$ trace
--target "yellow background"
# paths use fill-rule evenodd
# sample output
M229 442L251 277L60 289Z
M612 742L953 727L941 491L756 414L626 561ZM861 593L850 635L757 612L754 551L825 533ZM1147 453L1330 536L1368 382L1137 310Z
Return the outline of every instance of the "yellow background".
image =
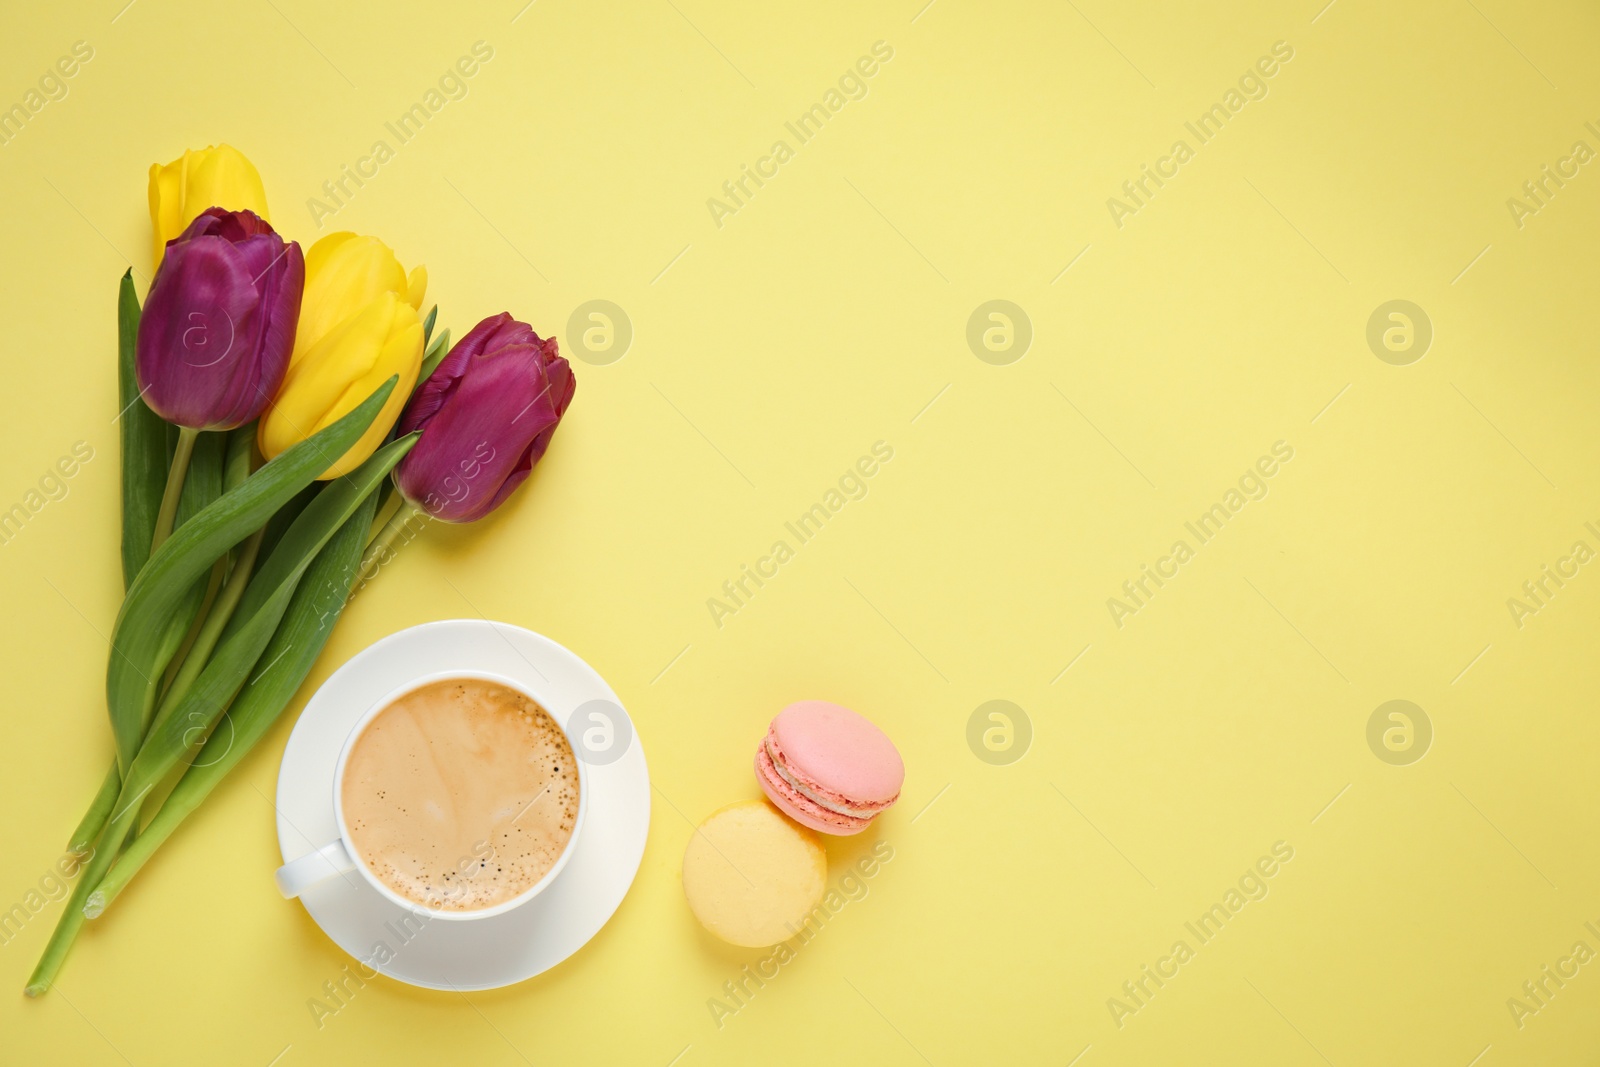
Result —
M0 743L0 906L19 902L55 860L110 754L101 678L118 593L113 294L125 265L149 274L146 167L218 139L238 145L263 171L276 225L302 242L318 236L305 202L382 137L397 152L326 226L375 233L430 270L443 321L457 330L506 308L570 346L568 316L592 298L625 308L636 337L620 362L577 367L576 401L536 476L501 514L475 528L431 528L353 605L288 716L72 953L57 993L30 1003L19 992L61 906L53 903L1 951L0 1059L18 1063L851 1063L1562 1064L1591 1062L1600 1032L1600 963L1590 963L1519 1030L1505 1002L1600 923L1594 692L1600 574L1592 563L1519 629L1505 603L1600 521L1593 316L1600 175L1592 162L1519 230L1505 202L1600 123L1593 5L1472 0L1213 4L744 3L705 0L365 5L104 0L10 6L0 18L0 103L10 105L80 39L95 55L0 153L5 391L0 506L10 507L80 439L96 456L0 553L6 699ZM348 961L270 881L278 857L270 801L291 718L329 671L379 636L428 619L482 615L549 633L598 667L634 714L656 785L650 840L636 884L611 924L576 958L523 986L460 997L375 981L318 1029L306 1004ZM749 760L768 717L810 696L855 706L888 729L909 766L903 799L864 839L830 845L834 870L879 839L895 858L750 1004L716 1027L706 1002L760 954L714 943L689 916L677 880L692 823L755 790ZM737 614L715 627L705 604L880 439L895 459ZM1105 604L1280 439L1295 459L1120 630ZM1295 850L1269 886L1120 1029L1106 1005L1279 840ZM1267 87L1119 230L1105 205L1281 39L1295 50ZM1391 767L1367 747L1367 718L1387 699L1414 700L1436 732L1421 762ZM1391 367L1364 340L1372 310L1397 297L1425 308L1435 339L1419 363ZM967 348L967 318L990 298L1025 308L1036 336L1022 360L994 367ZM1024 708L1035 736L1021 761L995 767L968 750L967 718L993 698ZM384 130L480 39L495 55L408 145ZM895 54L809 144L784 130L880 39ZM719 229L705 202L782 137L796 155Z

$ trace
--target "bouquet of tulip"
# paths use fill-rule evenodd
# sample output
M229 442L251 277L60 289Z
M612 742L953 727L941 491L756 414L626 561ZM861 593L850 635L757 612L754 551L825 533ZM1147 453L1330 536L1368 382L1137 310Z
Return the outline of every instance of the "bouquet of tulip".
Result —
M422 266L407 273L382 241L346 232L325 236L304 253L270 226L261 178L246 157L223 144L151 169L149 188L156 268L142 311L129 273L122 278L118 307L124 601L112 632L106 693L116 757L68 846L79 868L76 888L25 990L34 997L48 989L85 919L100 916L161 844L268 731L310 671L360 576L369 574L418 514L451 522L475 521L500 506L542 456L575 391L574 376L555 343L505 313L484 320L450 349L448 329L433 333L438 308L420 316L427 278ZM394 513L372 536L382 510Z

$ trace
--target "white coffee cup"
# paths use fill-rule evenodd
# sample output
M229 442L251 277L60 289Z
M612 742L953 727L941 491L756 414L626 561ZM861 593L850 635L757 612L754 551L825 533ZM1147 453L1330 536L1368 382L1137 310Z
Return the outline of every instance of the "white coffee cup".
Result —
M357 873L378 893L391 902L412 912L449 920L478 920L502 914L527 903L549 886L562 871L575 849L588 805L587 771L577 743L551 705L527 686L500 675L480 671L462 670L440 672L410 680L380 699L361 716L345 740L336 765L332 800L340 836L327 844L278 868L274 876L278 888L285 898L293 898L327 879ZM435 908L396 893L379 880L354 848L342 801L344 777L355 743L374 718L400 698L424 686L457 678L491 682L524 695L543 709L562 731L574 753L573 765L578 775L578 803L571 833L555 863L537 882L512 899L482 909L458 910ZM475 857L463 857L464 862Z

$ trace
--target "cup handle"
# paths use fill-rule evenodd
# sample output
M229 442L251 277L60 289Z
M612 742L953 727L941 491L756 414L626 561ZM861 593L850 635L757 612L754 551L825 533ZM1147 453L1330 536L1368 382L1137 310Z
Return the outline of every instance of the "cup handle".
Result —
M356 862L340 838L330 843L315 851L290 862L278 868L274 876L277 887L284 898L296 898L313 885L355 869Z

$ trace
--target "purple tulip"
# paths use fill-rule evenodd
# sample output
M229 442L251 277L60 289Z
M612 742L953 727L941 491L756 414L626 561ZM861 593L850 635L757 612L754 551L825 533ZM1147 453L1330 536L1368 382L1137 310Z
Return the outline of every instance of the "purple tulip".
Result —
M168 243L142 313L137 338L137 377L147 404L165 420L191 429L228 430L253 420L265 409L283 380L293 346L304 281L304 260L299 245L282 239L267 223L251 211L230 212L213 206L195 218L179 236Z
M503 313L483 320L456 344L414 395L398 423L400 435L421 429L421 437L395 471L396 483L406 499L432 517L451 522L473 522L497 508L526 477L545 451L575 392L575 378L567 361L559 356L556 339L543 340L527 325Z

